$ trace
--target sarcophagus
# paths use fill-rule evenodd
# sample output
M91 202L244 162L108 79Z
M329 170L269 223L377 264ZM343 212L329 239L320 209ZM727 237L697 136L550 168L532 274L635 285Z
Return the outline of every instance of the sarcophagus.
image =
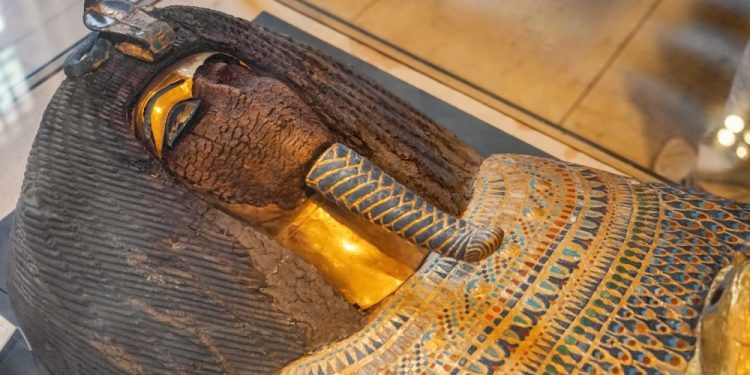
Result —
M14 226L9 290L22 327L40 361L54 373L366 373L594 373L739 372L749 369L750 275L744 257L750 246L750 206L681 187L647 183L555 160L518 155L496 155L483 159L459 140L384 89L309 48L240 19L203 9L184 7L140 8L118 1L86 1L84 22L98 33L66 60L66 78L49 105L33 147Z

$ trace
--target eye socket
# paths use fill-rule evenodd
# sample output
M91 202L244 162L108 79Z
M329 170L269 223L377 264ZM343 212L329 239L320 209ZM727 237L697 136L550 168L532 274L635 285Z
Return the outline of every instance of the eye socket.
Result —
M166 123L166 134L164 138L163 148L173 148L176 143L193 125L197 117L196 115L200 107L201 100L197 98L191 98L178 103L170 110Z
M197 69L212 57L221 58L227 55L214 52L207 52L194 55L184 59L167 68L153 79L141 95L133 110L133 125L136 136L143 141L154 154L160 158L165 147L172 147L192 124L194 115L199 111L200 101L193 97L192 91L193 77Z

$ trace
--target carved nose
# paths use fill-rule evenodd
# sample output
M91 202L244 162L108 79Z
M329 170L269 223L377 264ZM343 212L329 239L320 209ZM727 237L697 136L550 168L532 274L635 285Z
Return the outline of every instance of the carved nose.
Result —
M439 209L397 181L371 162L346 146L336 143L328 148L315 162L306 176L306 184L341 208L362 216L369 221L378 225L417 245L445 256L465 261L476 261L486 258L495 252L502 242L503 232L500 228L482 229L464 220L459 219Z

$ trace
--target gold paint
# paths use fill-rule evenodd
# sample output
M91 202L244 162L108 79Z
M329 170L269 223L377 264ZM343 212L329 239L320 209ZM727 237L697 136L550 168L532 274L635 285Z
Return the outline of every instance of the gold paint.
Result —
M548 190L552 188L552 186L550 182L543 180L537 180L536 183L537 188L541 190Z
M693 374L739 374L750 375L750 262L742 254L735 257L734 264L726 268L719 273L710 291L706 307L702 316L698 348L689 372Z
M126 42L122 42L115 45L116 48L121 52L129 56L134 57L147 62L154 62L154 56L149 50L145 49L138 45L134 43Z
M192 97L192 86L194 73L207 59L217 53L202 53L188 58L177 63L155 78L141 96L135 107L133 117L136 134L143 139L146 139L143 128L145 121L145 109L149 101L157 92L173 83L184 80L184 82L165 93L155 102L150 115L152 138L154 142L153 146L156 156L161 159L167 119L170 111L175 104Z
M537 220L540 220L544 218L545 214L544 209L540 207L530 207L532 208L527 208L524 213L526 217L533 218Z
M180 84L174 87L155 100L150 115L151 126L156 154L160 157L162 156L163 141L165 136L167 119L171 109L177 104L182 101L192 97L192 78L187 78Z
M396 290L421 265L428 252L360 217L340 209L316 194L307 200L293 211L285 211L273 206L261 208L239 205L222 205L227 210L270 235L275 240L318 269L326 280L350 302L364 309L371 307Z
M393 292L416 271L427 255L427 251L364 219L339 208L317 195L313 195L293 211L286 211L272 205L260 208L251 206L215 203L252 226L262 231L306 261L316 267L326 280L347 300L363 309L371 307ZM136 133L142 139L147 139L144 134L145 110L147 103L158 91L180 80L184 82L165 93L154 103L150 115L154 153L161 158L167 118L174 105L192 97L192 77L199 66L216 53L203 53L179 62L154 79L141 96L134 109L133 118Z

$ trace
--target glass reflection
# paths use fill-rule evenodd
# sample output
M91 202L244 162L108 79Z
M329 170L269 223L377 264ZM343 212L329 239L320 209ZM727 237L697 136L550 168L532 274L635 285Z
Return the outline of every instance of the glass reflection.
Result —
M747 122L750 117L750 43L746 46L733 79L731 89L724 110L725 115L719 126L709 130L700 146L698 161L695 173L697 185L707 188L719 194L742 200L748 200L750 193L750 129L747 129Z
M14 123L18 121L21 115L31 110L33 104L33 100L19 100L30 90L25 79L25 73L22 65L15 52L14 47L8 47L0 50L0 144L7 140L13 133L19 131L13 127Z

